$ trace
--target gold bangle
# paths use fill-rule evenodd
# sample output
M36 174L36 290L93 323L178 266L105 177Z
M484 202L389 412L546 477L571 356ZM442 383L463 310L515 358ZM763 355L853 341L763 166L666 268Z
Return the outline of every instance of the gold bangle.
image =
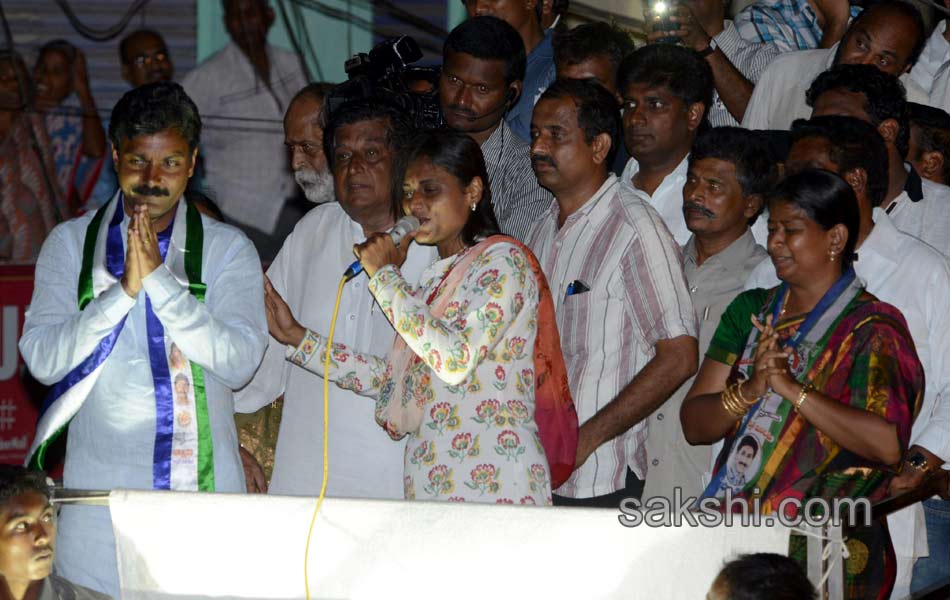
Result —
M721 392L720 397L721 404L726 411L736 417L734 409L731 404L729 400L728 391L728 387Z
M737 419L744 417L744 413L740 412L729 404L725 396L722 396L721 403L724 409L731 415Z
M803 405L807 398L809 392L815 389L809 384L804 384L798 398L796 405L796 410L800 411Z
M735 384L726 387L721 394L721 402L725 410L737 418L742 418L748 411L748 406L740 400L735 394Z
M739 395L738 390L738 384L734 384L729 388L730 399L737 412L743 415L748 412L748 406Z

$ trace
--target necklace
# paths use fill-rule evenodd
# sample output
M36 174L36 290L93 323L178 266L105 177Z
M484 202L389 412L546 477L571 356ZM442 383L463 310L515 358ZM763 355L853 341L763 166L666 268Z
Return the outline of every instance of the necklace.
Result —
M782 302L782 306L781 310L779 314L779 319L782 319L785 315L787 311L788 302L790 294L790 290L787 290L784 297Z

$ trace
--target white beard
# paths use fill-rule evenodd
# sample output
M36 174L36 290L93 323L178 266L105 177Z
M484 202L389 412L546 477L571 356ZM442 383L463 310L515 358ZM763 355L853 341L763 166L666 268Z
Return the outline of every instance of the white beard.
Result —
M294 172L294 176L295 180L304 193L308 201L318 204L334 200L334 185L333 178L329 170L319 172L305 167Z

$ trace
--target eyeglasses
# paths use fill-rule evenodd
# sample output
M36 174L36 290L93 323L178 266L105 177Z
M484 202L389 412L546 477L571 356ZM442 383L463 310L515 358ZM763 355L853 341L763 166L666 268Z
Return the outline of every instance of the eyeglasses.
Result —
M154 62L157 63L162 63L167 62L168 58L166 51L161 51L151 55L141 55L134 57L133 64L138 67L144 67Z

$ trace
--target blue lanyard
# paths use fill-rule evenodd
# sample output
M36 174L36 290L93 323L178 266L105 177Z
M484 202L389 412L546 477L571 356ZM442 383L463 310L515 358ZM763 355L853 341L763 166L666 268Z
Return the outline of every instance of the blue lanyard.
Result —
M817 323L825 312L829 309L844 291L849 287L856 277L854 269L850 266L824 295L814 308L810 311L802 324L783 346L796 348L810 331ZM788 284L783 282L778 291L778 299L772 311L772 319L773 327L776 325L783 306L787 298Z

